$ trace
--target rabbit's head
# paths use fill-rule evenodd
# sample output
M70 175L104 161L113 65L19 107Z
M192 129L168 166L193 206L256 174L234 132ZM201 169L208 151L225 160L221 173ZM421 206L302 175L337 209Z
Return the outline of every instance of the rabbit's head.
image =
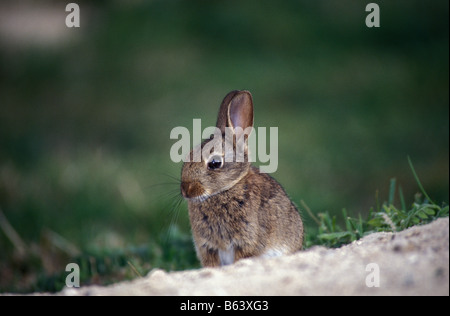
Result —
M231 91L224 99L220 107L216 127L216 133L192 150L182 167L181 186L181 190L183 197L191 201L202 202L210 197L230 189L248 173L250 166L248 155L247 139L253 126L253 105L251 93L247 91ZM201 157L201 161L195 161L194 157Z

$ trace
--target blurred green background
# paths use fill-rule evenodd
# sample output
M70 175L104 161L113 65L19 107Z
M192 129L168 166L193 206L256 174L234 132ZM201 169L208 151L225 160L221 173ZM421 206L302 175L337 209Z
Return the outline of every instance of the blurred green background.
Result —
M279 126L279 166L274 176L298 205L302 199L315 212L339 212L345 207L351 215L367 212L375 203L376 191L381 200L387 199L390 178L395 176L410 204L418 188L406 160L410 156L425 188L435 201L449 201L449 2L445 0L422 1L416 0L380 1L381 28L367 28L365 6L371 1L229 1L77 1L81 9L81 27L69 29L64 24L66 3L59 1L3 1L0 7L0 205L2 228L0 232L0 291L54 291L63 287L66 263L80 263L83 284L106 283L143 274L155 267L176 270L199 267L192 245L186 203L180 198L178 181L181 165L170 161L169 151L174 141L169 138L170 130L178 125L192 129L192 118L201 118L203 127L214 125L220 101L232 89L248 89L254 96L256 126ZM303 211L307 232L314 233L314 221Z

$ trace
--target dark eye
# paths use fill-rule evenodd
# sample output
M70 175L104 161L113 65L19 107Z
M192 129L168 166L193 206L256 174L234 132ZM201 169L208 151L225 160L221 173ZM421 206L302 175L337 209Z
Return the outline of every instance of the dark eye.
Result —
M221 168L223 165L223 157L218 155L213 155L215 156L210 157L207 163L207 166L209 170L213 170Z

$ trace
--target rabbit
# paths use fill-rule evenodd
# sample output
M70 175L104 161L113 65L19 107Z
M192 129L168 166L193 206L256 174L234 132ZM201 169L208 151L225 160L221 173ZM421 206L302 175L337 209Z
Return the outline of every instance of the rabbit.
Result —
M303 239L303 223L297 208L277 181L266 173L260 173L259 169L248 162L248 149L245 145L244 162L227 162L226 152L221 155L211 149L206 158L196 162L191 159L184 159L181 175L181 194L187 200L189 217L196 253L203 267L214 267L232 264L239 259L258 256L267 257L278 256L293 253L302 249ZM224 99L220 107L216 125L223 136L227 127L233 132L233 150L235 150L238 127L245 129L253 126L253 100L250 92L236 90L229 93ZM212 136L200 145L201 150L213 139ZM221 145L225 147L226 137L221 137ZM193 157L194 148L188 156Z

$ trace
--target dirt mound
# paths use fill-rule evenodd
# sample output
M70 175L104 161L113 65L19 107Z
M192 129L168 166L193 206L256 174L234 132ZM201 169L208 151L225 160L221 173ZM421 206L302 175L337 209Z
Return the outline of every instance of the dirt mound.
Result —
M256 258L242 260L231 266L168 273L158 269L151 271L146 277L129 282L124 282L104 287L92 286L75 289L67 288L57 295L449 295L449 218L444 218L427 225L414 227L398 233L375 233L353 243L338 249L329 249L322 247L314 247L305 251L289 256L268 259Z

